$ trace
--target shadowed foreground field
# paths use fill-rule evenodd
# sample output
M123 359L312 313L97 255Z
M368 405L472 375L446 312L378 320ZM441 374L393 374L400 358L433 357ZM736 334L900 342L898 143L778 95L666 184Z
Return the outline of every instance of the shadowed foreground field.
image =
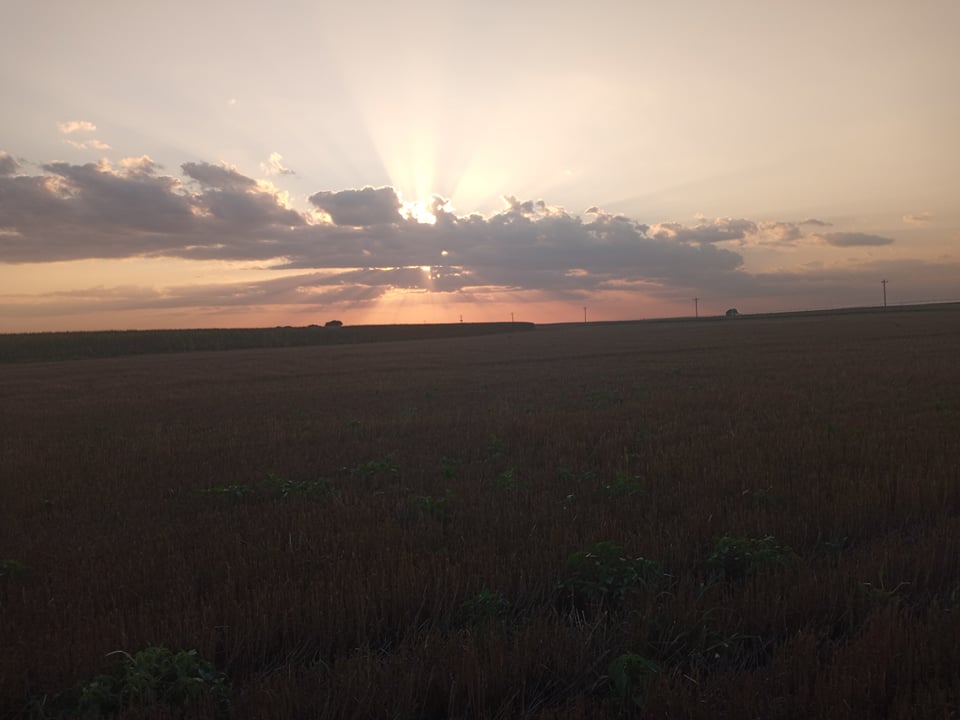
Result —
M955 718L960 712L960 369L960 311L946 310L702 323L564 327L484 337L332 347L250 350L5 366L0 383L0 717L56 717L118 706L121 717L344 718ZM162 677L133 673L139 650L196 650L195 667Z

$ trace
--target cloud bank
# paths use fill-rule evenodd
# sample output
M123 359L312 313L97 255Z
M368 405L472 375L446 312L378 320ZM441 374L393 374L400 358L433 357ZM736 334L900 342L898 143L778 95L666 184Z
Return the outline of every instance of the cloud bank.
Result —
M709 294L732 299L821 287L836 271L813 269L762 275L744 270L744 249L754 246L793 248L803 245L844 248L890 245L894 239L855 232L821 232L830 224L816 219L771 222L739 218L703 219L692 225L674 222L649 224L593 206L579 215L541 201L504 196L504 209L491 215L457 214L443 197L434 197L423 209L433 222L419 222L393 187L323 190L308 195L308 209L298 211L271 183L247 176L226 164L184 162L173 175L146 156L82 164L54 162L43 165L41 174L22 174L22 165L8 153L0 153L0 263L36 263L90 259L173 258L188 260L256 261L285 275L243 285L191 286L119 294L94 293L101 305L116 302L126 307L181 307L188 303L220 305L368 303L397 288L447 294L451 301L477 299L504 292L527 293L546 300L583 299L595 293L639 292L668 299ZM92 123L68 124L70 133L92 131ZM278 154L272 154L273 175L286 171ZM70 302L85 302L82 292Z

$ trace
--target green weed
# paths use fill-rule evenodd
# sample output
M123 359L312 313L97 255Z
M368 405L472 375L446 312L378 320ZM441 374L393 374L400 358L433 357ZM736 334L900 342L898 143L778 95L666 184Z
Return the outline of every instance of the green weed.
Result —
M582 602L617 603L630 593L658 587L667 577L658 563L641 557L629 557L622 547L611 542L599 542L586 550L575 553L568 558L564 571L564 577L559 585L559 590L571 593L575 599Z
M0 560L0 579L11 579L24 576L29 572L29 568L21 562L14 560Z
M455 479L457 474L460 463L458 460L446 457L442 457L440 463L439 470L441 477L447 480L451 480Z
M495 485L502 490L511 491L518 489L521 485L521 479L516 474L513 468L503 471L498 474L495 479Z
M564 467L565 468L558 468L557 472L558 480L567 483L572 483L591 482L595 477L595 473L590 470L580 472L576 472Z
M613 480L606 483L602 486L604 493L609 496L615 498L629 497L642 494L644 491L642 484L644 480L643 476L639 475L632 475L622 472L617 472Z
M788 566L797 558L790 548L778 544L774 537L752 538L723 536L717 542L712 553L707 557L706 564L708 571L727 579L741 579L761 570Z
M462 621L467 624L478 624L501 618L509 614L510 604L501 593L492 591L484 587L478 594L465 601L460 607L459 614Z
M422 511L438 521L445 522L448 518L452 502L453 494L449 491L443 496L418 496L413 499L415 506Z
M151 646L132 655L119 651L110 655L120 658L120 662L110 671L80 685L77 695L76 709L83 715L94 714L103 717L131 707L162 705L175 708L184 708L204 700L225 702L230 691L226 676L192 650L175 652L161 646Z
M316 480L299 481L289 480L283 480L278 487L278 492L282 498L295 497L300 497L317 500L329 498L335 495L335 489L333 483L328 479L324 478L320 478Z
M238 499L248 497L255 493L255 488L247 484L233 484L199 489L196 491L203 494L216 494L228 496Z
M388 456L384 458L372 460L359 464L349 471L353 474L365 478L369 478L380 475L395 475L399 473L400 468L393 456Z

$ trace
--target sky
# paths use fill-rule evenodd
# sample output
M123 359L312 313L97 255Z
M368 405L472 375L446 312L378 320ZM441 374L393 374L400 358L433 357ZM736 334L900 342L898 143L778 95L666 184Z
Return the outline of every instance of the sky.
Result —
M520 321L603 320L761 312L882 304L884 278L890 304L960 299L960 42L960 4L954 0L672 0L551 0L285 2L0 0L5 35L0 45L0 332L324 324Z

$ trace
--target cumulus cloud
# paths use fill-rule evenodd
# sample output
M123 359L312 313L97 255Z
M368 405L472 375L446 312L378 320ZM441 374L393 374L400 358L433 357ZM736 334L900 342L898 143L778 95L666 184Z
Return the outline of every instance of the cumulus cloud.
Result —
M128 176L143 175L152 175L162 168L147 155L138 157L130 157L121 159L119 164L123 170Z
M690 228L679 223L663 223L650 227L654 237L673 239L682 242L687 242L701 244L715 243L742 240L749 234L757 233L757 224L751 220L728 218L718 218L709 222L702 222Z
M80 121L67 121L58 124L58 128L61 133L65 135L71 135L80 132L96 132L96 125L91 122L82 120Z
M928 212L922 212L920 213L915 213L907 214L902 217L903 221L912 224L926 224L931 222L934 218L933 214Z
M203 162L189 162L181 164L181 168L186 176L196 181L206 188L212 188L229 191L242 192L250 189L256 186L256 181L239 173L236 169L226 165L215 165Z
M402 222L400 211L401 205L397 192L391 187L374 188L369 186L358 190L351 189L338 192L322 191L309 196L309 202L328 215L333 223L340 226L367 227Z
M295 175L294 171L284 166L282 162L282 155L276 152L272 152L269 157L268 161L260 164L261 170L268 175Z
M796 273L762 275L745 271L741 248L759 244L783 247L809 242L845 247L890 244L892 239L848 231L809 236L806 228L827 226L815 220L772 222L738 218L699 219L692 226L677 222L650 224L594 206L579 215L544 201L505 196L503 209L490 215L458 214L439 195L423 205L436 221L422 224L405 212L396 189L387 187L315 192L309 199L310 211L292 209L280 191L225 164L184 162L177 173L168 173L147 155L88 164L48 163L39 174L14 175L20 166L6 153L0 155L0 263L16 263L98 258L165 257L192 260L255 261L284 274L256 283L179 288L92 296L121 307L241 306L371 302L394 289L448 294L449 299L486 298L502 292L537 293L539 299L582 299L593 293L638 291L661 297L741 297L778 293L777 287L815 291L825 274L812 268ZM830 276L838 287L845 281L838 270Z
M894 243L894 239L881 236L856 232L836 232L821 234L816 237L826 244L837 247L881 246Z
M20 166L14 157L3 151L0 151L0 176L9 176L16 173Z

